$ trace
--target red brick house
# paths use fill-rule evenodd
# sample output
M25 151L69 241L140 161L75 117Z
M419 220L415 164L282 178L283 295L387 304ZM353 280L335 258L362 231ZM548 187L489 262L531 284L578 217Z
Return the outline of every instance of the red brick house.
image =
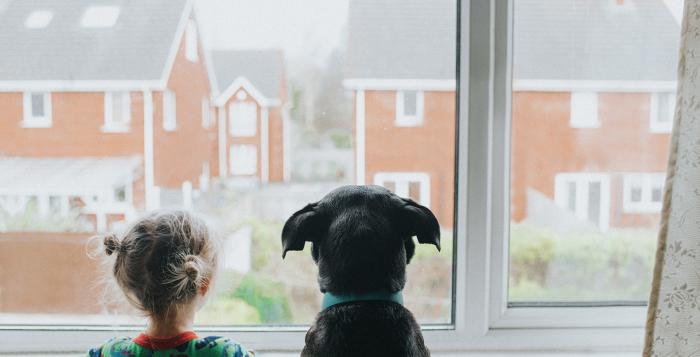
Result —
M95 4L85 2L16 1L0 6L0 83L0 168L0 207L11 212L24 209L30 203L36 204L41 215L67 211L74 206L82 207L82 212L94 215L99 229L105 228L108 221L130 215L136 210L158 208L160 188L178 189L185 185L206 190L212 168L217 130L211 114L209 76L191 3L185 0L112 1Z
M605 0L575 1L516 0L515 4L514 59L511 138L511 216L514 221L531 220L553 225L559 223L577 225L604 231L611 227L650 227L658 221L673 112L679 26L662 0L613 1ZM444 227L452 227L454 183L455 119L455 1L443 0L433 2L384 0L380 1L359 0L350 2L349 35L345 86L354 92L355 159L358 184L380 184L430 206Z
M347 60L344 85L354 93L354 140L356 184L381 184L402 196L409 197L431 208L444 228L451 228L453 217L455 132L456 6L455 0L421 1L381 1L359 0L350 2L349 13Z
M286 181L289 177L286 157L290 154L287 148L289 142L288 117L286 83L282 53L275 50L219 50L211 53L216 93L214 97L218 121L217 141L218 149L216 176L231 178L235 180L252 181L261 183Z

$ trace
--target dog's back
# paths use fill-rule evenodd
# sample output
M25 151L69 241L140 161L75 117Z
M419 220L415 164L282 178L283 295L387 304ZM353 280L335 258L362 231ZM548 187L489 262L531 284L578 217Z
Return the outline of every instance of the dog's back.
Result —
M418 325L410 311L398 304L386 301L358 301L331 306L318 314L316 322L308 332L306 336L305 347L301 356L308 357L332 356L337 357L376 357L397 356L416 357L431 356L425 345Z

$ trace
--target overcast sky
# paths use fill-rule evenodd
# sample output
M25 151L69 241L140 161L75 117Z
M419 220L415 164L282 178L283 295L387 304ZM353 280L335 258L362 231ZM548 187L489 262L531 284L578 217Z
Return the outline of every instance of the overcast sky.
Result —
M216 49L239 48L283 48L287 56L298 59L322 61L329 52L340 44L343 34L342 32L347 22L348 0L196 0L195 5L207 46Z

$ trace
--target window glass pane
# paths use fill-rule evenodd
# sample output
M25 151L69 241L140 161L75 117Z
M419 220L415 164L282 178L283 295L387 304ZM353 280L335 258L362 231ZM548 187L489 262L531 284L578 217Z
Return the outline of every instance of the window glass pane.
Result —
M0 191L5 197L0 203L0 324L77 324L104 325L141 324L144 319L121 298L98 283L103 279L100 262L85 255L90 236L114 231L120 233L128 222L155 208L187 208L205 217L222 239L223 264L206 304L197 314L197 325L308 325L322 308L316 268L307 243L304 252L289 251L282 261L281 232L287 217L337 187L350 184L379 184L430 208L441 224L441 252L427 244L418 244L408 267L403 301L421 324L451 324L452 319L456 101L456 0L196 1L192 13L182 0L159 8L146 1L119 1L117 5L94 5L81 1L65 9L53 6L53 18L45 28L26 29L24 21L31 12L45 10L46 0L9 1L0 13L6 56L0 56L0 83L26 84L69 78L46 104L42 93L22 96L0 89L0 112L8 130L0 130ZM54 107L52 128L24 128L22 118L11 116L26 103L29 108L16 114L50 115L44 108ZM113 122L128 121L130 107L132 131L105 130L104 93L113 93L110 112ZM36 59L36 48L51 48L52 61L72 66L46 66ZM397 125L398 92L404 91L403 112L419 117ZM76 56L74 46L56 46L56 38L80 41L86 56ZM139 82L128 95L114 86ZM132 34L149 34L147 47ZM110 86L89 91L105 82ZM166 84L152 79L167 78Z
M31 104L32 116L35 117L42 117L45 115L44 110L44 94L42 93L32 93L31 96Z
M660 210L661 190L651 179L666 171L670 133L649 123L654 116L667 121L674 105L671 93L675 87L681 24L668 7L674 4L660 0L644 1L514 0L511 174L510 278L508 296L511 305L603 303L642 304L648 299ZM656 54L653 62L647 61L649 52ZM650 104L658 93L658 104Z
M404 116L415 116L417 113L417 95L416 91L404 91Z

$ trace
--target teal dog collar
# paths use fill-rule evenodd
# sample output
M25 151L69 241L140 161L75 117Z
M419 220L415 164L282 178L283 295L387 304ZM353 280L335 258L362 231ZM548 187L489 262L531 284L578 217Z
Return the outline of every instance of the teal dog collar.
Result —
M322 309L326 309L334 305L350 302L359 301L388 301L397 303L403 306L403 300L402 291L393 293L385 292L373 292L362 294L356 294L338 295L328 292L324 294L322 304Z

